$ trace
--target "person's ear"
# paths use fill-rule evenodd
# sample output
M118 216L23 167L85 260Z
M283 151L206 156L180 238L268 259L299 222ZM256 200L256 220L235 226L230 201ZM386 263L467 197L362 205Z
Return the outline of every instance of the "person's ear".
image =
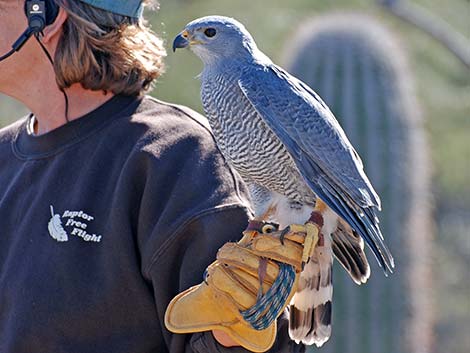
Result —
M42 41L44 44L48 44L56 35L60 34L61 30L62 27L66 20L67 20L68 16L67 12L62 8L60 8L57 16L54 22L46 27L43 31Z

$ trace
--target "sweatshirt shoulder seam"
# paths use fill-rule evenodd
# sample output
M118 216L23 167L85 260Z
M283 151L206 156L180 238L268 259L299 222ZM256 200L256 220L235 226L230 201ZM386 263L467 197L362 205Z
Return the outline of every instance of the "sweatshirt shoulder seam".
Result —
M210 133L211 137L214 138L213 133L208 124L205 124L194 116L181 106L180 105L162 101L154 97L150 96L148 96L150 100L167 107L172 108L176 110L182 114L186 116L206 130L206 131ZM194 115L199 115L203 118L205 119L204 116L188 107L185 107L195 113Z

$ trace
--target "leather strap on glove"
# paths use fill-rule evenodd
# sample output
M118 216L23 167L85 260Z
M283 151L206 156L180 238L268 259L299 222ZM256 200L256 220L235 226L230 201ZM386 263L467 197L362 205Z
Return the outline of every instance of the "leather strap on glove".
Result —
M242 239L237 243L227 243L218 251L217 258L206 270L204 281L199 285L192 287L176 296L170 303L165 314L165 326L174 333L188 333L215 330L223 331L245 348L254 352L266 352L273 344L277 333L276 319L289 303L296 290L298 278L303 266L313 251L318 240L319 229L313 224L308 223L304 226L290 227L288 231L280 232L273 225L260 222L251 222ZM277 307L270 302L270 294L278 297ZM292 277L286 276L289 270Z

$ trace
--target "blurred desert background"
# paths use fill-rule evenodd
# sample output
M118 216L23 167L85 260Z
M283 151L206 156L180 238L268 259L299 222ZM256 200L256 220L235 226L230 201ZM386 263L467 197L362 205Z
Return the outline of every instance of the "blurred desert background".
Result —
M160 11L146 13L153 29L165 39L167 51L166 72L159 80L151 94L159 99L185 105L201 112L198 75L203 65L190 51L171 52L171 41L188 22L198 17L214 14L230 16L244 23L262 50L278 64L285 67L305 81L324 98L340 121L365 160L365 166L383 196L385 237L397 258L397 274L385 279L374 263L370 289L347 284L341 268L336 268L338 283L334 298L333 338L321 349L312 351L363 353L426 353L466 353L470 351L470 46L470 2L466 0L426 0L404 1L338 0L329 1L311 0L160 0ZM5 96L0 95L0 128L27 114L27 108ZM367 38L367 32L351 37L357 18L364 18L364 27L371 20L370 36L383 38L364 48L361 38ZM348 37L360 43L350 57L344 49L350 43ZM369 50L372 54L360 59L360 50ZM353 108L353 102L363 101L364 108ZM356 64L361 68L361 75L352 69ZM364 72L373 72L378 78L365 76ZM377 101L385 107L374 111ZM334 32L332 36L323 36L323 31ZM345 82L355 85L355 89L348 89ZM354 109L356 113L349 119L349 112ZM345 33L335 33L335 26ZM369 116L368 120L360 120L363 115ZM457 53L450 51L457 44ZM327 22L327 26L315 26Z

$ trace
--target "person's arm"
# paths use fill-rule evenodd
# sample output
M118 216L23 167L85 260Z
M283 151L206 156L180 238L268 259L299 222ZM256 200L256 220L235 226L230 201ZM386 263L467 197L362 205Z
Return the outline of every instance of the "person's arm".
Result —
M179 293L201 282L205 268L216 259L217 250L226 242L239 240L248 223L248 192L238 175L231 170L217 148L213 136L200 124L192 123L187 126L176 126L168 132L158 131L161 137L149 136L148 140L142 141L142 153L139 153L139 168L134 168L140 176L143 192L140 202L137 228L139 249L142 257L142 272L154 294L156 309L165 345L161 350L176 353L248 352L240 347L226 348L217 342L211 332L197 333L190 335L173 334L165 328L164 317L168 304ZM274 349L270 352L287 352L287 326L281 325L278 341L282 343L282 349ZM169 117L164 121L178 121L180 115L192 116L192 112L178 109L170 111L179 117ZM142 168L146 174L143 181ZM278 343L273 347L280 347Z

